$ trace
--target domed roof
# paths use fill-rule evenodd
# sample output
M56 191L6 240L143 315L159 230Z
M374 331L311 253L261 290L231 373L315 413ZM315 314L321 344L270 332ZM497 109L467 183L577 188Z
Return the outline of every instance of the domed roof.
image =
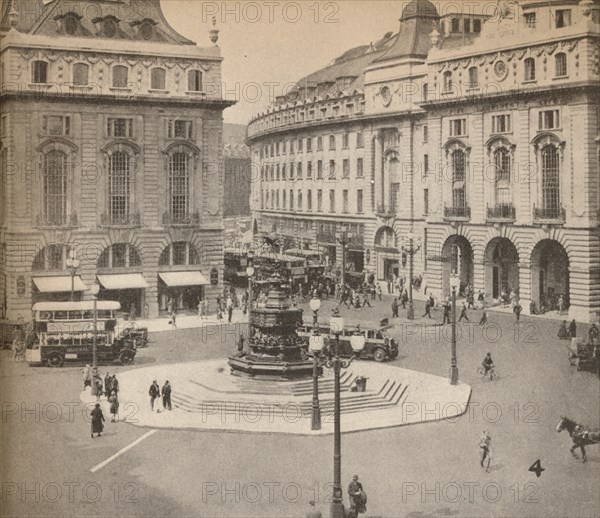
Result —
M439 17L437 10L434 4L428 0L411 0L404 8L400 20L402 21L417 17L422 18L433 18L438 19Z

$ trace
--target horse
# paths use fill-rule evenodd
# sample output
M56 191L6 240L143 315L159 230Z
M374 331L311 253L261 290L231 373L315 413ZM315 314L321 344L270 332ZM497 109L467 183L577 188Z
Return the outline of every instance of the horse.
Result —
M556 429L559 433L563 430L567 430L573 442L573 445L570 449L571 454L577 459L579 459L574 450L579 447L582 454L583 462L586 463L586 455L585 446L600 443L600 429L583 426L572 420L566 417L561 417Z

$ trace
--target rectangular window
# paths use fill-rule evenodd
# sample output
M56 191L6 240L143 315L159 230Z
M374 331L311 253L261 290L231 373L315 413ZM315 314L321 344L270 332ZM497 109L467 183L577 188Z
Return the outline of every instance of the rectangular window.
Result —
M173 244L173 265L182 266L188 264L187 255L188 255L187 242L177 242Z
M362 132L358 132L356 135L356 147L359 148L363 148L364 146L364 139L363 134Z
M289 191L289 207L292 212L294 209L294 192L291 188Z
M565 53L559 53L555 55L555 77L563 77L567 76L567 58Z
M466 119L455 119L450 121L450 136L466 136L467 133L466 128Z
M323 177L323 165L321 160L320 159L317 163L317 179L322 179Z
M476 67L472 67L470 68L469 69L469 87L472 88L477 88L479 87L478 74L478 68Z
M70 135L70 116L43 116L42 125L43 135Z
M311 179L312 177L312 163L313 162L309 161L307 163L307 176L306 174L307 179Z
M323 208L322 190L319 189L317 192L317 210L318 212L322 212Z
M131 160L129 155L125 152L121 151L116 151L109 158L109 190L108 194L109 202L109 215L111 223L125 222L130 213L130 190Z
M323 149L322 141L322 137L317 137L317 151L322 151Z
M424 189L423 194L423 212L426 216L429 212L429 189Z
M452 91L453 83L452 76L452 72L450 71L445 71L443 77L443 91L447 93Z
M336 164L334 160L330 160L329 163L328 179L332 180L336 178L337 171L336 170Z
M132 133L133 119L119 118L109 118L107 126L108 136L112 137L132 138Z
M357 161L357 170L356 175L359 179L360 178L364 176L363 163L363 158L358 158Z
M535 58L526 58L524 62L524 81L533 81L536 79L536 75Z
M161 68L155 68L151 70L151 89L156 90L166 90L166 71Z
M360 189L358 190L357 191L357 212L359 213L363 213L363 191L364 190Z
M352 115L354 112L354 104L347 104L346 107L347 114Z
M477 33L481 32L481 20L479 19L475 19L473 25L473 30L476 34Z
M202 91L202 72L199 70L192 70L188 72L188 91L193 92L198 92Z
M297 206L298 210L303 210L303 202L302 191L300 190L298 190L297 195Z
M303 152L303 140L304 139L300 138L297 143L298 152Z
M492 133L507 133L511 131L511 116L507 114L497 115L492 116Z
M465 33L469 33L471 30L471 20L467 18L465 19L464 20L464 31Z
M346 132L342 137L342 141L343 149L348 149L349 145L349 136Z
M339 106L334 106L332 110L332 115L334 116L338 116L339 114Z
M426 178L429 172L429 158L428 154L424 154L423 159L423 169L424 175Z
M556 28L561 28L566 27L571 25L571 9L565 9L563 10L556 10L555 15L555 24Z
M525 23L528 28L535 28L537 23L536 14L535 12L524 13L524 19Z
M348 194L348 190L343 190L343 211L344 213L348 213L349 212L349 208L348 204L349 200Z
M188 215L190 207L190 158L186 153L176 152L169 156L169 210L174 222L181 221L185 221Z
M303 176L303 164L302 162L298 162L297 165L297 178L298 180L302 180Z
M283 141L282 144L282 155L286 155L287 153L287 141Z
M192 139L192 132L193 122L189 120L168 120L168 138L173 139Z
M89 83L89 65L81 63L76 63L73 67L73 84L76 86L87 86Z
M128 68L125 66L113 66L113 79L112 86L115 88L128 88Z
M423 127L423 143L427 143L428 141L428 127L429 126L425 125Z
M312 191L313 190L309 189L307 191L307 209L308 211L312 211Z
M334 191L333 189L329 191L329 212L335 212L336 209L335 204L335 189Z
M290 154L294 154L295 153L294 148L294 140L290 140L289 144L289 148Z
M350 170L349 161L348 159L344 159L343 162L343 178L349 178L350 174Z
M451 31L452 33L456 33L460 32L460 19L458 18L452 18L451 21Z
M281 167L281 178L284 182L287 179L286 166L284 163Z
M547 110L539 112L539 130L547 130L556 129L560 128L560 114L559 110Z
M41 61L36 61L33 63L32 74L32 83L43 84L48 82L48 63Z
M310 138L307 138L306 147L307 152L312 152L312 138L308 137Z

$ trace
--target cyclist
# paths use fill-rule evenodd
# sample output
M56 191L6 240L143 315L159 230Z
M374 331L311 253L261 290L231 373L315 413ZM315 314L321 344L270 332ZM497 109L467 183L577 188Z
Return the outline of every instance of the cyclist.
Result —
M484 370L484 378L490 371L490 379L491 377L491 372L494 366L494 363L492 359L491 354L492 353L488 352L482 363L482 366Z

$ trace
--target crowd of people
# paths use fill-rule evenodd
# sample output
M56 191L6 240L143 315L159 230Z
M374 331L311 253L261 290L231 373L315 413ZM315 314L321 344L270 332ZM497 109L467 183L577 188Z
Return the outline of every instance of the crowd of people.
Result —
M90 365L86 365L82 372L84 392L90 386L91 395L96 397L96 403L94 408L91 412L91 435L92 439L96 433L99 438L103 432L105 419L100 405L101 397L104 396L109 404L109 409L111 416L111 422L117 422L119 413L119 383L116 375L111 375L108 371L103 379L97 367L90 367Z

